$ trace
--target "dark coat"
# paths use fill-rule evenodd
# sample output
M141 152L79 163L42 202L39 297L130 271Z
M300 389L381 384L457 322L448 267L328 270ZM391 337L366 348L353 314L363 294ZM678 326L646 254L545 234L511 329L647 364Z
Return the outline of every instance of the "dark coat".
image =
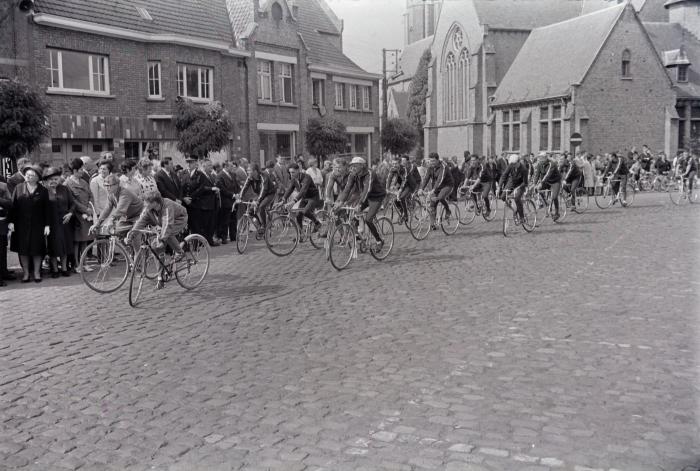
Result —
M44 234L44 226L50 226L48 190L39 184L33 193L29 193L26 182L16 186L13 196L10 214L10 222L14 223L15 229L11 238L11 250L23 256L42 256L46 254L46 242Z
M20 172L16 172L8 178L7 182L7 186L10 194L11 196L14 191L14 190L17 186L25 181L23 176Z
M8 231L9 215L10 209L12 205L12 197L11 193L8 189L7 184L0 182L0 237L6 237Z
M223 169L218 175L216 181L216 186L220 188L221 206L223 209L230 210L233 206L233 199L234 195L238 194L240 190L240 187L236 178L235 175L229 175Z
M197 169L190 179L189 191L189 195L192 199L191 207L202 210L212 210L216 209L217 201L215 193L212 189L215 184L205 173Z
M74 251L73 247L75 226L75 206L71 192L65 185L57 185L55 194L48 193L49 199L49 218L50 234L47 239L47 243L48 255L55 257L65 256ZM62 218L68 213L74 214L65 225Z
M171 172L170 175L161 169L156 174L155 178L158 190L163 198L167 198L174 201L177 200L182 200L183 194L182 186L178 177L175 172Z

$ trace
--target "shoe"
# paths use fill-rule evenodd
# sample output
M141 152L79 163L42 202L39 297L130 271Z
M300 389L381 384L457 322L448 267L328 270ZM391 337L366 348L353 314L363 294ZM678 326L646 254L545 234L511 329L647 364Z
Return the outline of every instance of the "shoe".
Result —
M25 279L23 279L22 278L21 283L28 283L32 280L29 278Z
M221 241L221 245L225 245L229 243L230 242L226 239L222 239Z
M41 277L37 278L35 278L34 281L36 283L41 283L43 281Z
M11 281L16 279L16 277L14 274L14 273L8 271L0 276L0 279L3 280L7 281Z
M380 252L381 252L383 248L384 242L383 240L378 240L376 243L375 249L375 253Z
M53 272L51 272L51 278L56 279L54 278L58 278L60 277L60 273L57 271Z
M0 279L0 287L4 287L8 285L7 284L4 280Z
M221 245L221 244L217 242L212 240L212 241L209 242L209 245L212 247L216 247Z
M156 285L155 289L158 290L163 289L165 284L164 285L164 281L162 279L158 279L156 283Z
M312 231L314 233L318 232L321 229L322 225L320 222L318 222L314 224L314 227Z
M184 252L180 252L173 255L172 260L173 263L177 263L183 260L185 256L185 254Z
M67 271L61 271L61 273L60 273L62 277L70 277L71 275L70 271L66 270Z

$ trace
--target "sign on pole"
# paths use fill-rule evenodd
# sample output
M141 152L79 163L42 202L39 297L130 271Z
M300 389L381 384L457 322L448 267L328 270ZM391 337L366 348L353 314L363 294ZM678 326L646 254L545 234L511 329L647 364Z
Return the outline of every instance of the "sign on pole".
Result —
M570 140L570 144L575 147L576 147L580 146L583 140L581 134L577 132L576 132L571 135Z

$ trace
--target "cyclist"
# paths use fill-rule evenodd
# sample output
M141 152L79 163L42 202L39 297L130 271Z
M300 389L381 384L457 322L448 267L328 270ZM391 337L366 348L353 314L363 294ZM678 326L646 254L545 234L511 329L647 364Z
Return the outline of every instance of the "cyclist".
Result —
M620 190L622 191L622 204L626 206L627 189L628 167L625 158L613 152L610 160L603 172L604 179L606 175L614 181L612 187L614 195L617 195ZM613 199L613 205L614 205L618 198Z
M481 165L477 156L475 155L471 157L475 165L471 165L463 187L463 192L470 192L472 198L475 204L476 214L480 214L481 210L478 204L478 199L477 194L481 193L485 208L487 214L491 212L491 208L490 201L488 197L491 191L491 187L495 179L495 175L496 171L494 163L487 158ZM472 186L466 187L469 183Z
M348 200L353 193L359 195L359 210L361 211L367 208L366 222L369 229L378 244L378 250L380 250L384 242L377 230L374 220L386 195L386 189L373 170L368 169L365 159L361 157L355 157L351 160L350 167L350 172L345 187L339 196L334 206L336 210L345 202Z
M395 178L398 185L398 207L400 212L401 222L407 221L408 215L408 198L413 194L420 184L420 175L415 167L410 162L408 156L404 155L399 158L398 157L393 161L391 170L387 178L387 191L391 187Z
M287 204L289 210L296 202L300 202L300 207L304 209L297 216L297 222L300 229L303 223L303 217L306 217L314 223L314 232L318 230L321 225L314 213L314 210L321 206L321 201L319 192L317 187L310 175L300 170L298 164L291 164L288 168L290 179L286 190L282 197L282 201L285 201L296 191L292 201Z
M115 231L118 236L125 235L132 227L134 223L138 218L143 210L144 206L143 202L134 193L120 185L119 178L112 174L104 178L104 186L108 193L106 206L98 218L90 228L89 232L94 233L110 216L114 219Z
M578 166L572 153L567 156L568 165L567 170L564 177L564 184L570 193L571 200L571 204L575 206L575 196L577 188L580 186L581 181L583 178L583 174Z
M506 200L504 191L513 190L513 199L515 200L518 222L524 220L524 213L522 197L526 190L528 182L528 170L524 163L520 161L518 154L511 154L508 160L508 165L501 176L499 184L501 191L503 200Z
M145 205L145 209L134 224L132 230L126 235L125 242L130 243L136 231L140 230L148 226L159 226L161 229L156 241L153 245L154 250L158 253L164 252L166 244L173 252L173 261L177 262L183 258L184 254L183 250L177 236L187 227L188 217L186 209L181 205L174 201L167 198L163 198L157 191L149 191L144 197Z
M430 214L431 226L435 231L436 227L435 222L437 204L441 203L445 210L445 218L450 219L451 215L447 199L451 193L454 182L452 176L449 166L445 162L441 161L438 153L434 152L429 154L428 165L428 170L424 179L421 185L421 190L424 190L430 182L433 182L433 194L430 198Z
M325 201L331 202L335 201L346 185L349 173L347 162L341 158L334 158L332 165L332 169L327 179L325 187L324 196Z
M561 187L561 174L556 163L549 159L546 152L540 152L538 155L538 161L534 171L533 180L536 187L540 190L551 190L551 198L555 211L551 219L555 220L559 219L559 203L558 199ZM543 199L546 200L543 195Z
M697 155L691 155L688 159L686 165L685 170L682 176L688 181L688 191L692 194L695 177L697 175L698 167Z
M238 197L246 193L249 186L254 192L258 194L257 201L257 211L255 215L261 225L258 228L258 235L264 234L264 229L266 222L266 209L271 205L274 200L275 194L275 189L273 179L270 172L271 168L274 168L274 164L270 167L270 161L266 166L265 172L261 172L259 164L255 163L250 165L247 178Z

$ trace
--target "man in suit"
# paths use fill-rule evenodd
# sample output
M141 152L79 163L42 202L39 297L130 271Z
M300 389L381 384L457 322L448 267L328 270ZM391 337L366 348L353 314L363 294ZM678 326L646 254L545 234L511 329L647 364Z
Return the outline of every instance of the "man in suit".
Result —
M229 237L232 242L236 238L237 214L232 212L234 201L234 197L240 191L240 187L234 173L234 164L230 161L226 161L216 180L216 186L220 189L221 205L219 212L217 235L221 240L221 244L227 244Z
M17 172L10 176L7 181L7 189L12 196L15 187L25 181L22 173L22 169L31 164L30 159L26 158L21 158L17 160Z
M12 204L12 198L6 183L0 182L0 286L6 286L5 280L13 278L7 270L7 258L8 236L8 223L9 211Z
M210 176L211 172L211 161L205 160L200 170L196 161L187 160L190 165L190 172L189 197L192 199L190 205L192 218L190 226L191 232L199 234L206 238L211 246L216 246L221 245L213 240L214 232L213 222L215 208L216 208L219 189L212 180Z
M163 198L167 198L174 201L178 204L182 204L183 193L181 183L172 166L172 158L166 156L161 163L161 168L156 174L155 178L158 190Z
M284 157L278 155L272 173L276 185L277 191L277 195L278 199L283 195L287 187L289 186L290 178L286 163Z

